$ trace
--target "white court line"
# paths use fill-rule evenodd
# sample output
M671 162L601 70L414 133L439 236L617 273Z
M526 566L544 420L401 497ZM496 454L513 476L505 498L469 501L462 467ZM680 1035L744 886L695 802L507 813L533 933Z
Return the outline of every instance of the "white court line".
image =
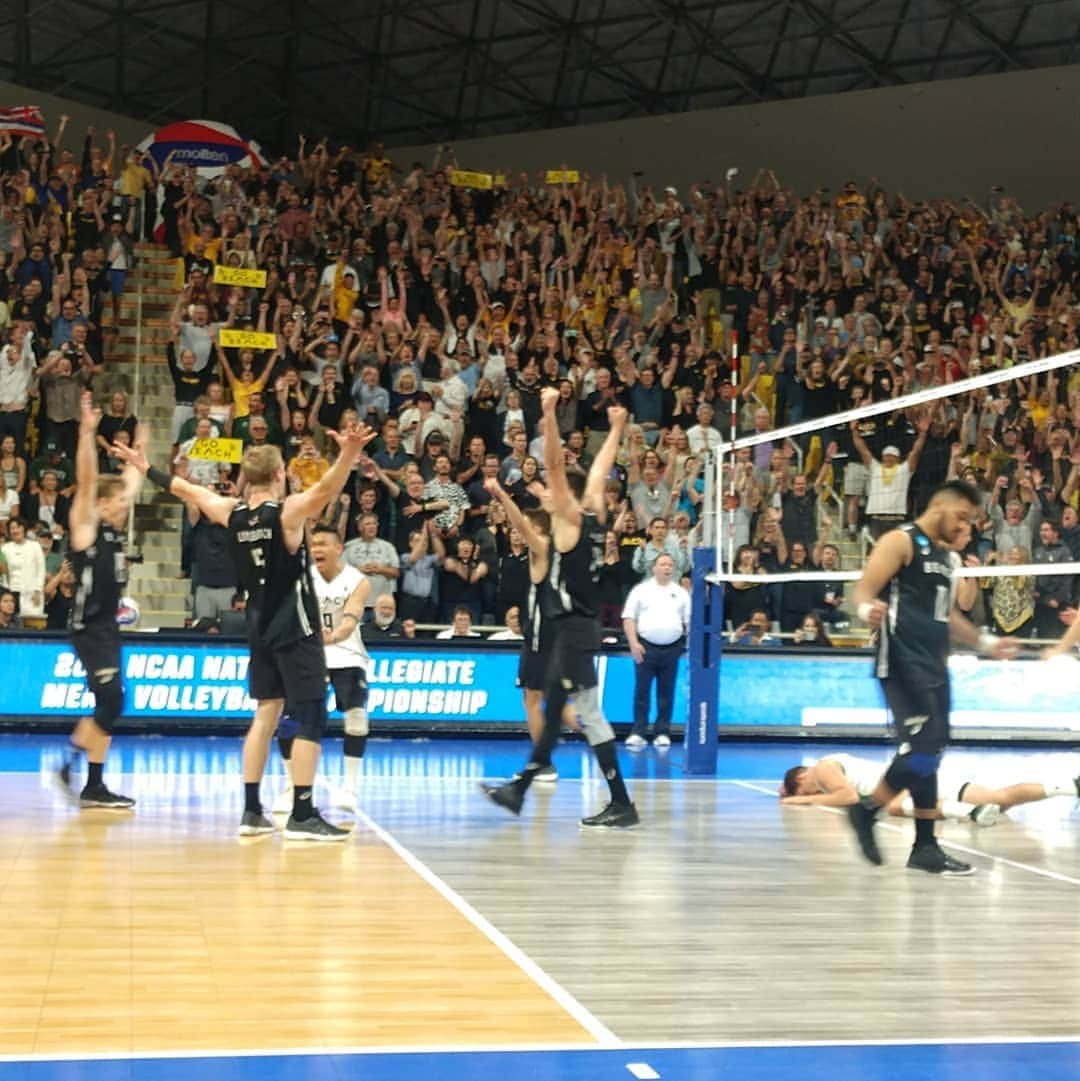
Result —
M626 1068L631 1074L635 1078L639 1081L656 1081L662 1076L646 1063L627 1063Z
M939 838L940 844L971 855L978 856L1020 870L1063 883L1080 886L1080 878L1074 877L997 855L944 838ZM776 788L769 789L755 783L736 780L730 783L774 797L778 795ZM878 827L906 835L908 831L902 827L888 822L879 822ZM846 814L845 809L815 805L808 805L817 810L837 814Z
M313 1047L238 1050L234 1049L167 1050L126 1052L50 1053L24 1055L0 1054L0 1063L49 1062L136 1061L171 1059L194 1060L221 1058L254 1058L398 1055L427 1055L582 1052L601 1053L646 1051L771 1049L780 1048L913 1047L1017 1046L1037 1046L1057 1044L1080 1044L1080 1034L1057 1036L970 1036L933 1038L921 1037L902 1037L883 1039L792 1040L682 1041L628 1042L614 1048L572 1043L559 1044L421 1045L403 1046Z
M622 1041L504 934L422 861L385 829L379 825L361 809L356 817L361 821L404 862L460 913L569 1014L605 1048L621 1047Z

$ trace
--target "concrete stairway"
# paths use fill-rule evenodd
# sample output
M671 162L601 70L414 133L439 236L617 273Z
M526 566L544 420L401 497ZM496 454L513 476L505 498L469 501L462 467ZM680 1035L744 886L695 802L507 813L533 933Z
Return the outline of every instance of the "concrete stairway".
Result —
M118 334L107 340L105 362L106 372L99 382L104 397L114 389L123 389L131 396L133 411L148 432L150 461L161 468L168 468L173 392L166 362L169 320L177 296L174 285L176 262L163 245L142 243L136 246L139 264L129 279L121 306ZM182 505L146 484L138 498L134 517L136 545L142 550L143 562L132 566L129 593L141 607L141 627L182 627L190 609L190 582L180 578L180 537ZM141 287L141 332L139 324ZM141 363L136 365L137 349Z

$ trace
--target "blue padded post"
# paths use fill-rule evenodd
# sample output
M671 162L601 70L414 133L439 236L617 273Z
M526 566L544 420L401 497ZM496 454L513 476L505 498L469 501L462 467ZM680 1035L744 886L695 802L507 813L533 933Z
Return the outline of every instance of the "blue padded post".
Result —
M714 775L717 770L719 686L723 623L723 586L709 584L706 579L715 569L715 549L701 546L693 551L691 621L688 654L689 682L689 711L685 727L685 769L688 774Z

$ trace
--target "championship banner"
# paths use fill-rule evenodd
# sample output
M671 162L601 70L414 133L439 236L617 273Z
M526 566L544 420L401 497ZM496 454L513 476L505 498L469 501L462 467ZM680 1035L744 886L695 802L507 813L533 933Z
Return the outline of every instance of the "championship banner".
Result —
M219 335L220 344L224 348L235 348L261 350L274 350L277 345L276 335L272 333L221 328Z
M454 170L451 174L451 184L456 187L463 187L481 190L492 190L494 179L491 174L458 170Z
M235 464L241 462L243 451L243 443L241 439L221 438L207 438L195 440L187 454L188 459L214 461Z
M580 179L578 170L548 170L546 173L545 182L550 185L559 184L574 184L578 183Z
M258 269L237 268L219 265L214 267L213 283L234 286L258 288L264 288L267 280L267 271Z

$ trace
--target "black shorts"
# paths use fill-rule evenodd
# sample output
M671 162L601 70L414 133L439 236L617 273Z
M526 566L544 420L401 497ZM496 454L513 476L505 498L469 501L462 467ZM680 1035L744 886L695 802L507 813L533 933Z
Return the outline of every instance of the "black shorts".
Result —
M529 640L522 646L516 683L522 690L544 691L548 674L552 644L551 623L545 620L541 625L538 650L529 649Z
M106 672L116 676L122 676L121 645L121 635L114 620L108 623L94 624L72 634L72 645L79 660L85 669L89 689L96 692L96 688L101 685L102 681L98 673Z
M915 679L890 676L881 680L886 703L892 715L895 738L902 751L905 747L916 753L940 753L948 743L950 734L950 687L948 681L928 686Z
M364 708L367 702L368 688L365 669L358 667L329 669L329 678L334 690L336 709L342 712L356 708Z
M561 684L570 693L590 689L598 685L595 664L595 658L600 648L601 638L598 621L594 618L575 615L558 617L550 622L551 640L545 685Z
M249 688L251 696L257 700L284 699L286 711L292 704L324 698L327 672L323 645L319 638L310 636L280 649L273 650L254 646L250 647Z

